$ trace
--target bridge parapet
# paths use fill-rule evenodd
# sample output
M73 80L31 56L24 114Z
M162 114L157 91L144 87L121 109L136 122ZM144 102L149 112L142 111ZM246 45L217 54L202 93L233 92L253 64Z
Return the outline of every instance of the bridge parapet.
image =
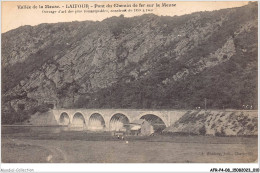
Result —
M178 116L186 111L182 111L156 110L152 110L132 109L55 109L54 108L53 113L57 122L59 122L60 116L63 113L67 113L71 123L73 120L73 118L76 113L78 113L82 114L85 119L86 124L88 124L89 119L92 114L96 113L101 115L104 119L105 123L108 128L109 124L109 123L112 117L117 114L122 114L126 116L130 122L137 120L141 118L145 115L154 115L162 119L163 122L165 123L166 127L170 126L173 120L177 119ZM176 118L171 118L171 117L175 117Z
M73 121L73 118L77 112L78 113L80 114L84 117L85 121L87 127L88 126L91 115L95 114L95 113L100 115L103 117L105 125L107 129L110 127L110 122L113 116L117 114L125 115L130 123L141 118L146 115L154 115L160 118L164 123L166 127L168 127L173 124L177 121L184 115L187 113L198 112L204 113L206 112L210 112L213 114L226 112L227 113L234 113L243 112L251 114L257 114L257 110L205 110L156 110L134 109L53 109L53 114L57 122L60 122L60 117L62 113L64 113L68 114L70 123L74 122Z

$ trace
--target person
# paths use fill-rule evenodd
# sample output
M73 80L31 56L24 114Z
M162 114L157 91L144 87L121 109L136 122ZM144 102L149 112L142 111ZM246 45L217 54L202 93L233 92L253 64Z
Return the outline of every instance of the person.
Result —
M124 140L124 136L122 136L122 140Z
M117 136L118 140L120 138L118 134Z

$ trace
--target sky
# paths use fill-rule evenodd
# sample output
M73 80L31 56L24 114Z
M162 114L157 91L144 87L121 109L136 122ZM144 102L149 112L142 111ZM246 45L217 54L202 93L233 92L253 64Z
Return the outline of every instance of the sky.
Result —
M15 28L26 25L30 25L34 26L43 23L55 23L60 22L83 21L88 20L97 21L101 21L106 18L114 16L118 16L122 14L126 17L131 17L141 15L147 13L153 13L160 16L171 16L187 14L199 11L210 11L222 9L226 8L239 7L248 4L248 1L209 1L205 2L201 1L194 2L184 1L180 2L176 1L147 1L103 1L89 2L83 1L75 2L64 1L66 2L58 1L42 1L40 2L16 1L2 2L1 7L2 8L1 31L3 33ZM89 13L89 10L100 10L102 9L106 10L110 12ZM84 5L83 8L70 8L75 4L80 5ZM131 7L114 7L115 4L122 5L131 5ZM53 6L59 6L59 8L45 8L46 5ZM112 10L127 10L127 12L112 12ZM19 5L30 7L30 9L25 8L21 9L18 8ZM167 7L162 7L163 2L167 4ZM161 7L155 7L156 3ZM99 7L94 8L96 3ZM148 7L148 5L153 5L153 7ZM141 4L146 7L140 7ZM173 4L177 4L174 6L169 6ZM146 9L149 9L149 11L145 12ZM137 7L133 7L135 3ZM69 13L69 10L74 12ZM40 8L41 5L44 8ZM79 13L75 13L76 10ZM53 11L57 12L51 13Z

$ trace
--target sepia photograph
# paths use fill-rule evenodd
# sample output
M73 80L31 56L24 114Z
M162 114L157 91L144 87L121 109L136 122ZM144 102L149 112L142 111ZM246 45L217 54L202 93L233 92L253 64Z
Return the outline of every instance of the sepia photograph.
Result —
M2 1L1 6L2 15L1 20L1 163L258 163L258 1L191 1L91 1ZM249 171L258 172L257 168Z

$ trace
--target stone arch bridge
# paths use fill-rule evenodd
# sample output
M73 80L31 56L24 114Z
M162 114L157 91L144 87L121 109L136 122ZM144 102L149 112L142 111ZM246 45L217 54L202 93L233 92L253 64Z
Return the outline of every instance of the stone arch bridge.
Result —
M181 110L158 110L128 109L54 109L53 114L55 118L59 125L66 125L72 127L84 127L84 129L95 130L103 130L108 131L119 130L125 124L134 122L140 119L144 119L150 122L154 125L162 126L167 127L176 122L180 117L184 115L187 111Z

